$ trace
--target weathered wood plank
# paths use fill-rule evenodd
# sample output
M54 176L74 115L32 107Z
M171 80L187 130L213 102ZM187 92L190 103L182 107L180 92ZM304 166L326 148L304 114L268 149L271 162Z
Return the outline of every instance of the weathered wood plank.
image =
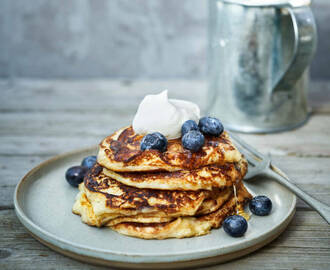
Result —
M300 158L288 156L281 157L275 156L274 161L283 171L287 173L298 186L313 196L330 205L330 186L329 182L330 168L330 158ZM0 156L0 209L13 208L13 202L12 200L15 187L19 180L31 169L41 162L51 157L49 156ZM309 207L299 200L297 207L299 208L308 209Z
M54 154L90 144L96 144L104 137L110 134L119 127L125 126L130 124L132 120L132 115L123 115L109 112L109 114L98 115L94 113L84 115L72 113L6 113L0 114L0 136L2 143L0 146L0 154L10 154L12 153L25 155L30 154L44 155L49 153ZM258 135L242 134L241 137L264 153L270 153L274 155L315 156L319 156L330 157L330 117L321 114L313 116L307 124L301 128L294 131L290 131L277 134Z
M330 117L326 115L313 115L307 124L300 128L293 131L289 131L280 133L263 135L247 134L241 134L240 136L249 143L264 153L270 153L274 155L308 156L329 157L330 155Z
M60 80L17 80L14 86L10 87L1 86L2 96L0 107L2 111L74 111L87 112L90 110L102 111L110 107L114 110L124 111L127 106L136 109L141 99L148 93L158 93L165 89L169 89L169 96L175 98L183 98L194 101L203 106L206 99L206 93L207 91L205 82L201 81L174 80L170 81L121 81L99 80L62 81Z
M17 136L24 136L28 134L31 136L51 136L58 135L62 137L65 136L77 136L81 137L86 136L107 136L117 129L131 124L136 108L128 108L128 110L124 110L121 112L112 111L111 109L104 113L96 111L89 111L88 113L74 112L22 112L0 113L0 136L6 136L10 135Z
M330 228L315 212L309 211L298 211L293 221L285 232L276 240L264 248L240 259L221 265L205 268L205 269L292 269L330 269ZM32 238L25 229L19 222L12 210L0 211L0 237L1 241L0 256L0 269L101 269L72 260L56 253L45 247Z
M54 155L62 153L76 149L96 145L101 141L102 136L96 136L68 137L65 136L66 130L63 130L61 134L50 136L27 136L29 135L21 136L1 136L0 155L9 156L13 155L30 156L45 156Z
M169 89L170 96L174 98L185 98L196 102L205 109L207 92L207 82L202 80L166 80L168 81L156 80L147 81L109 80L92 79L86 80L48 80L26 79L17 79L14 85L9 85L7 80L0 80L0 87L2 95L2 99L0 99L0 110L5 111L84 111L91 109L95 110L107 108L110 106L122 110L122 104L135 107L144 95L150 93L156 93L164 89ZM330 81L312 81L310 86L309 97L310 104L317 113L330 113ZM79 90L79 95L76 94Z
M146 93L155 93L164 88L169 88L173 97L182 98L187 98L200 104L205 104L206 84L202 81L146 81L128 82L100 80L76 81L18 80L16 86L6 88L2 82L0 86L2 97L0 101L0 135L3 142L0 153L6 154L16 148L18 153L25 154L27 149L36 146L36 154L45 154L43 145L48 143L45 141L38 146L39 137L47 136L47 139L42 138L39 140L48 140L52 141L52 136L61 137L78 135L86 140L90 136L102 137L110 133L119 127L130 124L139 102ZM293 132L286 132L278 134L264 135L242 135L245 139L263 151L281 155L289 155L330 156L330 128L330 117L326 114L318 114L313 116L307 125ZM323 111L324 106L330 108L330 99L324 93L330 92L330 82L317 82L312 84L313 91L310 99L312 104L318 112ZM24 145L16 144L19 139L12 136L26 136L33 141L29 142L23 137Z

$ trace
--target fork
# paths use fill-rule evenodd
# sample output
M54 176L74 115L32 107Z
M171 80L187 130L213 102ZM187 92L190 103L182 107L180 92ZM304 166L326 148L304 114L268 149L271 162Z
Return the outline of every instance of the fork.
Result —
M272 164L270 158L262 154L238 137L230 132L230 135L238 149L245 157L247 160L249 165L248 172L244 178L244 180L252 180L256 175L262 176L266 176L270 177L280 183L286 187L294 193L300 198L314 209L330 224L330 207L309 195L292 183L290 181L287 175L285 174L279 169Z

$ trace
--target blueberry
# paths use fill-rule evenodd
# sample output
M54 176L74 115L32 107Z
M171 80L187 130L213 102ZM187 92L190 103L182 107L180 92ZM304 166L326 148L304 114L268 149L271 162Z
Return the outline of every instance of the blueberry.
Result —
M247 230L248 226L247 222L245 218L239 215L233 215L226 218L223 223L223 227L226 233L233 237L240 237L244 235Z
M65 177L68 183L73 186L76 187L83 181L85 175L88 170L88 168L87 167L79 166L72 166L74 167L70 167L66 172Z
M153 133L145 135L143 138L140 145L141 150L154 149L158 150L162 152L166 151L167 147L167 140L165 136L158 132Z
M199 120L199 124L198 125L201 132L206 135L216 136L220 136L223 133L224 129L223 125L222 124L217 118L208 117L204 117Z
M93 167L97 160L97 157L95 156L88 156L84 158L81 164L81 166L87 167L89 169Z
M272 207L272 202L267 196L259 195L261 196L257 196L252 199L249 204L249 207L252 213L259 216L264 216L268 215L271 211Z
M199 130L199 128L196 122L192 120L188 120L184 122L181 128L181 135L183 136L188 132L191 130Z
M183 147L192 151L195 152L201 149L204 144L205 140L203 135L200 131L192 130L188 132L182 137L182 143Z

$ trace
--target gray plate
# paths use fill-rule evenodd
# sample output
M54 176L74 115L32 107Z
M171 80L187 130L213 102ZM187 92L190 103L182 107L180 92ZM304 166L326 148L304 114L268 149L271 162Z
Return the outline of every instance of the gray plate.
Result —
M71 166L80 164L83 157L96 153L96 148L91 148L69 153L55 157L37 166L24 177L17 186L14 197L14 202L17 215L21 222L35 238L56 251L79 260L91 263L118 267L135 268L171 268L194 267L222 262L245 255L265 245L277 237L288 225L295 212L296 198L294 194L271 179L261 179L254 182L247 182L246 186L253 195L265 195L271 198L273 205L273 209L270 215L265 217L252 216L248 223L249 227L244 237L238 238L229 237L221 228L213 231L208 235L194 238L159 240L144 240L121 235L107 228L95 228L82 223L79 216L72 214L71 210L78 190L67 183L64 177L66 169Z

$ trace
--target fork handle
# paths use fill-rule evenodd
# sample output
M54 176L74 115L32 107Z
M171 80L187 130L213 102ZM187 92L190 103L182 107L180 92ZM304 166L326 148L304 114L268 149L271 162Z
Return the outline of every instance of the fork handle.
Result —
M330 207L319 201L314 198L303 191L295 185L289 181L289 178L275 166L271 165L268 169L264 171L264 174L276 180L294 193L301 199L309 205L314 209L326 220L329 225L330 223Z

